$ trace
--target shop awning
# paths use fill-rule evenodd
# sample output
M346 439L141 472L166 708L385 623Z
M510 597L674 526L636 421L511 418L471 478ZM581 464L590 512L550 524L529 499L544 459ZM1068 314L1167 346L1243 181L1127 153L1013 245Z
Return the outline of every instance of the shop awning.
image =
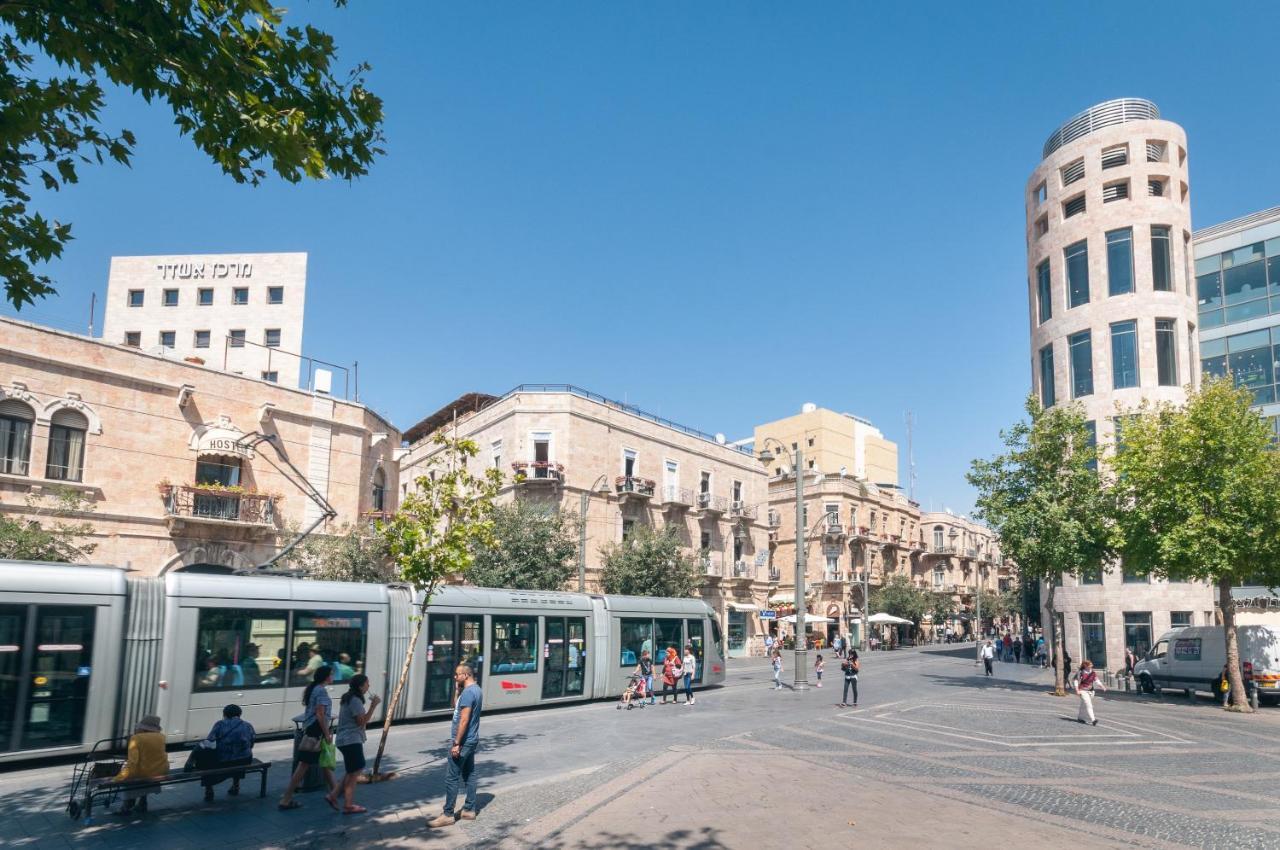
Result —
M778 594L771 595L768 600L769 604L773 605L794 604L795 598L794 593L776 593Z
M753 603L746 603L734 601L729 601L727 604L729 609L737 611L755 611L759 610L757 605Z
M255 452L242 441L245 436L241 431L223 427L207 427L193 435L192 446L198 456L231 456L252 459Z

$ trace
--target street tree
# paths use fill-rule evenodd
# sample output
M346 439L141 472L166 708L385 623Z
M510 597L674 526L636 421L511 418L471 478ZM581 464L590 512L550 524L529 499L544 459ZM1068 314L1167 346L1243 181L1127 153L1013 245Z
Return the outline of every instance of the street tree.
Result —
M1122 423L1123 445L1115 454L1118 547L1127 566L1172 581L1204 581L1216 586L1223 621L1232 710L1250 711L1243 685L1236 630L1236 611L1231 589L1247 581L1274 587L1280 583L1280 456L1271 447L1272 429L1256 410L1250 407L1254 397L1249 389L1233 387L1230 379L1208 380L1179 409L1168 405L1141 408Z
M1111 495L1097 471L1097 450L1082 409L1076 404L1061 404L1045 410L1033 394L1025 403L1027 417L1000 434L1006 451L988 460L975 459L966 478L978 491L975 514L998 534L1004 554L1013 557L1024 577L1045 583L1044 605L1049 614L1055 671L1055 694L1065 695L1062 627L1054 605L1054 588L1061 586L1064 574L1080 576L1105 570L1113 561Z
M500 471L488 467L480 477L469 472L467 461L479 453L475 441L437 434L433 441L436 450L422 463L423 474L415 479L415 488L404 496L396 513L387 522L378 524L399 577L422 596L403 666L386 708L381 736L373 767L373 779L386 778L379 771L391 722L407 681L417 645L433 596L448 579L462 575L471 566L476 549L493 545L495 499L503 481Z
M531 590L563 590L576 568L578 521L576 514L526 499L517 499L513 503L496 507L493 518L493 544L477 546L473 562L464 574L467 581L477 586Z
M173 114L176 127L235 182L257 185L271 172L295 184L304 178L359 178L382 150L382 101L365 87L368 64L358 63L345 72L335 67L337 48L333 37L311 25L285 26L283 10L268 0L147 0L143 2L104 2L100 0L25 0L0 3L0 271L7 300L17 308L54 293L53 279L40 271L41 265L60 256L71 237L71 224L50 220L32 208L32 191L55 191L78 181L80 166L110 161L130 165L136 139L129 129L108 130L101 120L107 83L116 91L131 90L148 102L162 101Z
M636 523L624 542L610 544L602 548L602 584L606 593L624 595L673 597L691 597L699 584L699 570L697 560L683 545L673 527L664 527L660 532L645 524Z
M952 594L943 592L929 592L926 598L925 613L928 614L935 634L944 629L956 612L956 604Z
M884 612L900 618L911 620L917 627L925 614L930 612L934 602L925 592L913 586L909 578L899 573L888 578L883 585L872 592L869 603L873 613Z
M26 500L26 512L12 517L0 515L0 559L41 561L65 563L83 562L95 551L97 544L89 540L95 528L84 518L91 513L94 507L80 492L67 488L61 488L42 496L29 495Z
M358 524L344 526L332 534L311 534L277 563L280 567L297 571L308 578L333 581L387 583L396 580L396 570L391 558L386 539L375 527Z

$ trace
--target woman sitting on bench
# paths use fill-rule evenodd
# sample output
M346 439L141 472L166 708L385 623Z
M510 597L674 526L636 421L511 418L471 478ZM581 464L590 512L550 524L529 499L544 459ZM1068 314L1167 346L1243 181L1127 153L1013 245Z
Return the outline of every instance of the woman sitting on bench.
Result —
M255 740L255 731L252 725L241 718L242 710L238 705L230 704L223 709L223 718L214 725L206 739L199 744L193 755L195 770L203 770L248 765L252 762L252 750ZM214 787L229 777L232 781L228 795L238 795L243 772L227 775L203 778L201 782L205 789L204 797L207 802L214 800Z
M165 739L158 716L148 714L139 722L128 742L126 763L113 779L117 782L123 782L147 779L163 778L168 775L169 766L165 748ZM146 789L129 788L124 791L124 804L117 814L129 817L135 810L144 814L147 810L147 794L160 792L156 785Z

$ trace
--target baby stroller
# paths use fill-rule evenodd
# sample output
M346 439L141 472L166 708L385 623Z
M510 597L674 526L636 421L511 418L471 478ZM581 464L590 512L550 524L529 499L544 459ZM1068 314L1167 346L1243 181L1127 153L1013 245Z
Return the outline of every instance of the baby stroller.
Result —
M628 711L638 705L643 708L646 704L646 700L648 696L646 688L646 678L638 673L633 673L630 677L626 688L617 707L620 711L624 706Z

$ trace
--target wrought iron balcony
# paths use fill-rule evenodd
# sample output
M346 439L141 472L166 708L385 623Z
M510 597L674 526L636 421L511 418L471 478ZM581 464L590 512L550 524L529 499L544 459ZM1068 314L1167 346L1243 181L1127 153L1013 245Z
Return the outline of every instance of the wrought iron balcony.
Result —
M166 522L172 534L184 530L186 524L221 527L227 529L239 528L252 533L274 533L277 529L277 503L280 497L268 494L247 492L237 489L223 489L182 485L174 486L165 485L160 489L164 501Z
M952 556L958 553L955 546L935 546L932 547L930 554L942 556Z
M779 582L781 576L779 568L775 567L770 567L768 571L769 581L772 582Z
M733 563L733 578L753 578L754 570L753 565L745 561L740 560Z
M634 476L619 476L615 481L616 492L622 502L632 499L641 500L649 500L655 495L655 481Z
M753 520L757 514L757 508L753 505L749 505L744 501L739 500L730 502L730 508L729 512L731 517L746 520Z
M773 511L770 511L767 516L767 524L769 528L774 529L778 528L782 525L781 515Z
M724 497L716 496L708 492L700 492L696 494L696 506L704 515L711 516L716 516L723 515L727 508L727 501Z
M723 566L719 555L710 553L699 555L699 562L704 575L714 577L723 577L724 573Z
M845 530L843 525L839 522L827 522L823 528L823 534L825 538L838 539L845 537Z
M667 510L680 510L692 506L692 494L690 490L673 485L666 485L662 488L661 499L661 506Z
M543 484L559 485L563 483L564 473L564 464L546 461L518 462L512 462L511 466L516 476L516 483L536 485Z

